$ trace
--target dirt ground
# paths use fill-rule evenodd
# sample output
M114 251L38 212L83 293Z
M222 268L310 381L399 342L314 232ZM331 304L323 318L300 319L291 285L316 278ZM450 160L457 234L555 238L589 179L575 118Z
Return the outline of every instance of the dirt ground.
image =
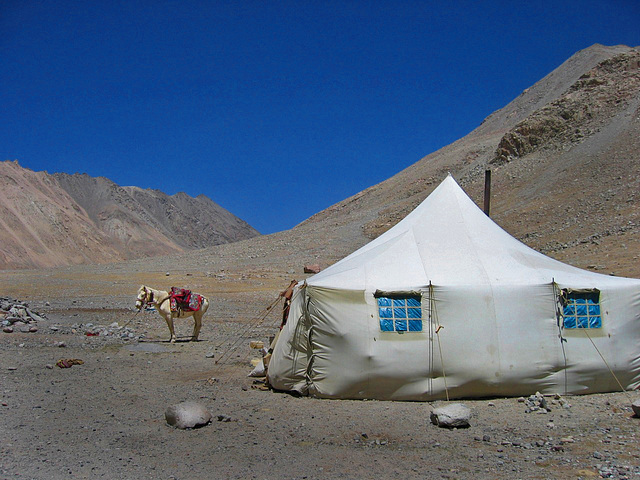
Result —
M568 397L570 408L563 408L550 397L551 413L525 413L525 406L513 397L461 401L472 410L471 428L445 431L429 422L430 411L441 403L322 400L267 391L249 375L251 358L259 355L248 347L251 340L267 340L279 323L279 306L263 320L265 309L293 277L300 279L304 275L273 271L259 274L227 271L222 273L136 272L124 267L96 266L32 271L0 271L0 295L28 302L33 311L46 316L35 333L0 333L0 479L255 479L482 478L493 479L640 478L639 418L632 417L630 403L640 397L637 392ZM133 306L138 286L144 283L155 287L186 286L209 297L212 305L206 315L199 342L168 343L168 329L157 313L145 311L136 316ZM213 423L199 429L181 430L168 426L163 415L168 406L187 400L199 401L213 413ZM62 369L54 365L60 359L80 358L85 363ZM193 324L188 319L177 324L179 336L189 336Z

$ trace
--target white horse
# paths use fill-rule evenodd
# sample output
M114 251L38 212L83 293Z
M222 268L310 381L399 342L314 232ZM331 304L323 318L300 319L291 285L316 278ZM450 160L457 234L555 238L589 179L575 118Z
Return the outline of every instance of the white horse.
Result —
M202 301L201 308L197 311L171 311L170 303L170 296L169 292L155 289L143 285L139 288L136 303L136 308L140 310L147 305L152 305L160 314L165 320L170 331L170 342L175 344L176 338L173 322L174 318L183 318L193 316L195 323L191 341L197 341L202 324L202 318L206 312L209 306L208 299L202 296Z

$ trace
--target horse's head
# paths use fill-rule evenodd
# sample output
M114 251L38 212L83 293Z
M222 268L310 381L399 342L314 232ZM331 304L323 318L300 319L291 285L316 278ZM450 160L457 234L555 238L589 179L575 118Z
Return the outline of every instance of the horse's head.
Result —
M149 289L145 286L144 285L139 288L138 293L136 300L136 308L139 310L146 304L149 302L150 293Z

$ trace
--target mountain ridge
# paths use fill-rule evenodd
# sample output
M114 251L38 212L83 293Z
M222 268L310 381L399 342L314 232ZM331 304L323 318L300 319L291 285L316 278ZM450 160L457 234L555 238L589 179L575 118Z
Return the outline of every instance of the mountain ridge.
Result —
M3 228L0 238L0 268L37 268L82 263L104 263L140 257L171 254L244 239L259 235L255 229L220 206L204 195L194 198L182 192L170 196L160 191L135 187L121 187L105 177L91 177L86 174L35 172L20 166L18 161L0 162L0 187L4 193L0 195L0 224Z
M327 266L347 255L393 226L417 206L450 173L477 205L483 206L484 170L492 169L491 218L512 236L538 251L575 266L612 274L640 277L640 263L636 261L640 250L640 199L636 193L640 190L640 110L637 105L640 100L640 70L634 60L640 55L640 49L620 45L611 47L597 44L578 52L502 108L494 112L464 137L426 156L387 179L337 203L305 220L291 230L249 241L215 248L215 256L209 248L196 258L215 264L215 257L241 256L248 248L256 258L264 257L263 268L273 268L270 263L279 261L293 271L302 263L312 261ZM586 74L600 65L608 81L600 86L603 105L617 105L616 83L624 80L630 89L624 94L628 101L625 108L598 108L592 111L593 134L574 137L567 135L545 137L543 145L507 162L491 162L496 158L501 140L521 122L532 119L544 108L562 97ZM620 55L630 56L624 67L616 72L606 64ZM576 118L567 118L564 131L571 133Z

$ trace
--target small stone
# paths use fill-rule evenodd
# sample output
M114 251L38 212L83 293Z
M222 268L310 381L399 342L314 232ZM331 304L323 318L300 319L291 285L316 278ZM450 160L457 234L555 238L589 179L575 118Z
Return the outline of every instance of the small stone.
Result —
M52 369L55 367L51 364L46 364L45 367L47 369Z
M38 330L38 328L34 326L31 326L29 329L29 333L36 333Z
M635 416L638 417L640 417L640 399L635 401L634 401L631 406Z
M168 407L165 413L165 418L168 424L180 429L186 429L198 427L206 425L211 422L212 416L208 409L200 404L191 401L187 401Z
M431 422L436 425L443 428L465 428L470 426L469 422L471 414L471 410L467 407L459 403L455 403L434 409L431 413Z
M217 420L220 422L231 422L232 418L230 416L222 414L221 414L217 416Z
M6 326L1 330L5 333L13 333L14 330L13 329L11 326Z

